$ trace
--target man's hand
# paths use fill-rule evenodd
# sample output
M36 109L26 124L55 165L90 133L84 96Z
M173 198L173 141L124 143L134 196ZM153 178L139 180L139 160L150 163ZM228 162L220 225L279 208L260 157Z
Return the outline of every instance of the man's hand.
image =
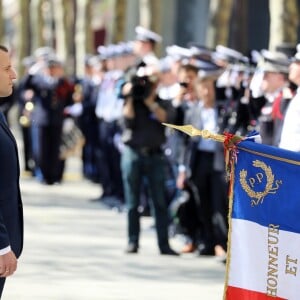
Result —
M0 277L7 277L11 275L16 271L17 267L17 259L15 255L12 251L11 251L4 255L0 255Z
M185 182L187 177L185 172L183 171L181 172L179 172L177 177L176 184L177 188L180 189L184 189L185 187Z

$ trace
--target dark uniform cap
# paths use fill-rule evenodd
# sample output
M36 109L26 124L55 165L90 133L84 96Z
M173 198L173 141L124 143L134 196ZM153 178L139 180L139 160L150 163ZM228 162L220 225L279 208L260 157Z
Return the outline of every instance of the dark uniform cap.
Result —
M198 77L202 78L211 77L216 78L222 73L224 69L210 60L198 59L193 63L199 70L198 73Z
M289 71L290 60L289 59L286 55L281 52L270 51L268 50L263 49L262 51L261 49L262 58L260 62L258 63L257 67L261 70L265 72L271 72L282 73L287 74Z
M156 43L162 42L162 37L158 34L152 31L141 26L137 26L135 29L136 36L135 39L139 41L143 41L146 42L148 41Z

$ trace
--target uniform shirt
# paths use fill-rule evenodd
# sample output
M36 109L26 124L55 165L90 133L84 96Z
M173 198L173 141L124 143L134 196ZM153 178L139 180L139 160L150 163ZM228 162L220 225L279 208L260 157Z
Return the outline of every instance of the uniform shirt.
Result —
M95 112L97 117L106 121L107 122L112 122L117 120L121 117L122 113L123 102L118 96L116 83L120 78L123 72L119 71L111 71L106 73L100 86Z
M152 52L151 52L147 54L142 57L142 61L148 66L158 67L159 65L159 60L156 55Z
M299 87L295 96L291 101L287 110L284 120L279 147L282 148L293 151L300 152L300 90Z
M167 86L162 86L158 88L158 94L161 99L166 100L171 100L175 98L178 94L180 91L180 85L177 83Z
M215 108L207 108L203 106L202 105L200 118L201 120L201 130L207 130L212 133L216 133L217 131L217 113ZM214 152L216 149L216 141L215 141L211 139L207 139L201 138L198 145L198 150L210 152ZM201 106L201 101L200 104Z

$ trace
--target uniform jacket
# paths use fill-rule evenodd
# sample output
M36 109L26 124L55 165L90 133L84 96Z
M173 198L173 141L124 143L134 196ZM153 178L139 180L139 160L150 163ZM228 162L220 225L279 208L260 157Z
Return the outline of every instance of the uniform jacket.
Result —
M42 126L61 126L63 122L64 118L63 110L67 106L73 104L72 95L74 91L74 85L66 78L62 78L56 79L39 75L34 76L30 75L25 79L25 88L33 89L35 94L35 108L32 114L32 121L35 125Z

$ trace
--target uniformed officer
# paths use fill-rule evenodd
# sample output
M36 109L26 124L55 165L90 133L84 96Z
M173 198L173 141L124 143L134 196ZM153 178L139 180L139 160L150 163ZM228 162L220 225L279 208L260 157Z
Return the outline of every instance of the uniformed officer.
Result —
M122 115L123 99L119 99L117 89L117 84L124 72L116 67L117 59L122 53L116 45L110 45L106 47L106 65L107 69L101 82L99 88L96 101L95 113L98 119L98 139L100 146L100 158L99 167L101 168L100 177L100 181L102 185L103 193L100 197L100 200L109 201L109 205L115 202L123 203L123 189L121 172L120 167L120 152L118 146L117 140L120 133L119 120Z
M63 122L66 116L64 110L66 106L73 104L73 99L74 85L66 76L64 72L64 66L62 61L56 57L51 57L44 64L44 73L41 73L40 65L35 65L30 68L28 77L25 84L25 87L33 90L36 96L35 108L31 115L31 119L35 129L36 148L35 152L37 165L41 172L39 179L44 183L50 185L61 182L64 169L64 160L60 156L60 150L62 135Z
M261 89L265 99L265 103L261 110L258 120L258 129L262 139L262 143L277 146L279 145L284 115L287 108L292 97L292 92L289 87L288 75L290 62L287 56L281 52L271 51L263 49L261 52L262 58L257 67L263 74L261 85Z

